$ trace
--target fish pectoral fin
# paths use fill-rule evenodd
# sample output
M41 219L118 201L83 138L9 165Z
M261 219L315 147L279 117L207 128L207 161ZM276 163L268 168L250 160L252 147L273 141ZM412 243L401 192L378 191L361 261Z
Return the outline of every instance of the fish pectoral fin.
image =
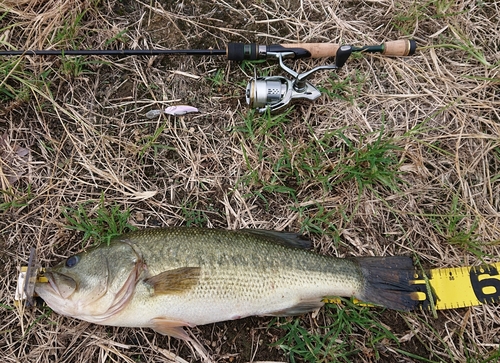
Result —
M322 307L325 303L320 299L310 299L308 300L302 300L296 304L287 308L267 314L265 315L274 316L292 316L304 314L318 309Z
M187 291L193 287L198 283L200 276L200 267L184 267L166 271L149 278L144 281L147 284L153 287L155 295L166 294L172 294L181 293Z

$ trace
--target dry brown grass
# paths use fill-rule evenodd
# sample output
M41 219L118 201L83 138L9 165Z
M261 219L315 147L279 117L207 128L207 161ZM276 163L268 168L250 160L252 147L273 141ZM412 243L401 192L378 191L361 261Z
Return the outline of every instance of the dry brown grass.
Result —
M373 44L409 36L417 40L421 49L411 58L386 58L377 55L352 58L338 74L340 80L349 80L342 94L352 101L325 96L313 103L297 105L286 122L252 138L243 132L248 111L244 103L244 84L253 73L221 58L164 57L82 58L75 61L52 57L0 58L0 67L14 60L15 67L5 67L0 84L15 95L0 94L0 271L0 357L2 362L150 362L191 360L191 352L182 344L145 330L101 327L59 316L46 309L20 312L11 308L18 266L26 263L31 246L37 248L43 264L49 265L81 248L81 235L67 229L62 210L84 204L90 216L95 215L102 194L107 204L131 210L130 223L140 228L194 223L211 227L236 228L247 227L300 230L313 218L330 213L321 225L329 230L310 234L319 252L340 255L417 254L425 267L466 266L499 259L500 223L500 91L499 1L429 1L425 4L408 0L351 2L317 0L297 1L181 1L2 0L0 38L2 49L52 48L222 48L229 40L267 44L298 41ZM401 340L405 350L436 361L480 362L499 347L499 307L493 305L439 312L437 320L427 313L387 314L385 322ZM333 137L322 155L324 167L333 170L352 156L347 140L360 149L376 142L378 135L401 148L393 153L399 162L397 190L376 182L361 191L354 180L341 181L338 175L329 176L330 188L326 188L313 176L301 184L297 180L307 172L297 163L293 172L279 174L274 165L287 149L298 161L312 141L341 129L346 138ZM267 347L281 332L265 329L269 320L255 318L193 330L218 361L285 360L278 349ZM171 104L191 104L202 112L179 118L168 117L151 121L144 116L148 110ZM412 361L391 348L379 361ZM327 60L295 61L293 68L306 70ZM329 72L316 74L312 82L329 89ZM279 73L275 63L257 65L257 72ZM369 362L376 360L363 349L352 361ZM165 147L144 147L156 130L165 127L154 142ZM277 191L276 186L295 188L295 196ZM324 316L304 318L315 327ZM219 82L210 81L219 69L223 73Z

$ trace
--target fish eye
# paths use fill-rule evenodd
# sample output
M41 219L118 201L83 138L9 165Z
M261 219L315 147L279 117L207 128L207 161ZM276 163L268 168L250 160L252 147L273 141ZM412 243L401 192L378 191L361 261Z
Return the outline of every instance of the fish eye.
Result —
M75 255L70 257L66 260L66 267L71 268L75 266L79 261L80 260L79 256Z

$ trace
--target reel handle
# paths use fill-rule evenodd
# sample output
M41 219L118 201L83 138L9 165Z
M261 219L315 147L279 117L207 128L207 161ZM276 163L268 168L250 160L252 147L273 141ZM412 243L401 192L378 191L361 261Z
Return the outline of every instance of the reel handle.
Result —
M339 68L343 67L352 53L352 46L346 45L342 45L344 46L339 47L336 53L335 58L335 65L338 69Z
M412 55L415 53L417 46L415 40L401 39L400 40L390 41L377 45L371 46L353 47L353 52L359 52L380 53L387 56L407 56ZM299 43L293 44L281 44L282 47L287 48L301 48L307 50L311 54L311 58L319 58L334 57L341 46L342 45L330 43Z

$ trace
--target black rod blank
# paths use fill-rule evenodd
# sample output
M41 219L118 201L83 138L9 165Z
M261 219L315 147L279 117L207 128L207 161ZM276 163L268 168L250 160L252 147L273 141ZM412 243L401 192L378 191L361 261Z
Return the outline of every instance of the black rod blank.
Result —
M65 55L78 56L100 55L119 56L137 56L141 55L144 56L167 55L192 55L203 56L226 55L226 50L210 49L187 49L183 50L169 49L125 49L121 50L22 50L0 51L0 56L41 56L45 55L54 56L61 56Z

